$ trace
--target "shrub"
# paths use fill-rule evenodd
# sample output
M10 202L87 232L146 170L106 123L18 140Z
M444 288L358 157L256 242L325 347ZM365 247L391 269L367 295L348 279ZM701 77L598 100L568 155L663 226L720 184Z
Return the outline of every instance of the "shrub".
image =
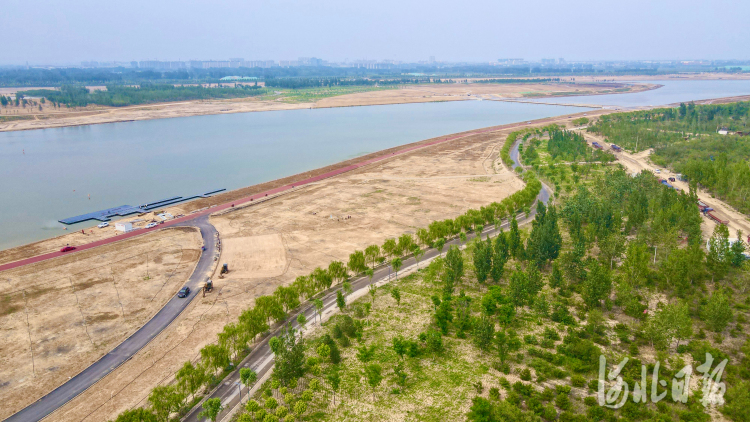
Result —
M554 341L550 339L545 338L540 342L540 346L544 348L551 349L553 349L555 346Z
M520 375L520 379L526 381L530 381L531 379L531 373L529 369L528 368L524 368L521 372Z
M527 344L533 345L537 345L538 343L536 336L532 335L527 335L525 336L524 337L524 342Z
M575 387L580 388L584 387L586 384L585 380L582 376L578 375L573 375L571 378L571 386Z
M561 393L556 396L555 400L555 404L559 409L564 410L570 410L571 406L571 403L569 398L567 394L566 394Z
M334 339L338 339L342 337L343 333L342 329L341 328L338 324L335 324L333 327L332 331L332 335Z
M543 336L545 339L556 341L560 340L560 337L556 330L550 327L546 327L544 331Z
M495 400L499 400L500 398L500 393L498 388L496 387L491 387L489 391L489 398Z
M556 385L555 387L555 391L559 394L564 394L566 395L570 394L571 390L571 387L566 385Z
M265 407L272 410L276 408L278 405L278 403L276 399L272 397L270 397L266 399L265 403Z

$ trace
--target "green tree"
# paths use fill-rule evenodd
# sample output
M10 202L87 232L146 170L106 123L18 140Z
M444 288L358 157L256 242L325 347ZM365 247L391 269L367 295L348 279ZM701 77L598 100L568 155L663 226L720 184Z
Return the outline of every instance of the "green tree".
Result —
M396 277L397 280L398 278L398 270L402 267L403 263L401 259L402 258L395 258L391 261L391 265L395 273Z
M366 248L364 253L367 261L371 265L372 269L378 261L381 255L380 247L377 245L371 245Z
M509 349L508 344L508 337L505 331L498 331L495 335L495 343L497 347L499 356L501 361L501 363L505 363Z
M724 278L731 262L732 255L728 235L729 235L727 227L722 224L717 224L714 230L713 234L708 243L708 251L706 259L706 264L712 276L712 281L716 280L720 280Z
M396 240L392 238L388 238L384 243L381 249L383 253L383 255L387 258L395 255L398 247Z
M215 422L219 414L223 409L220 398L210 398L205 401L202 406L204 410L199 413L199 417L206 418L213 422Z
M302 311L302 313L298 314L297 319L296 319L298 324L301 329L304 329L305 325L307 322L307 320L305 315Z
M446 243L446 240L443 238L439 238L434 243L435 247L439 252L441 258L442 256L442 251Z
M148 409L140 408L136 408L127 410L118 415L114 422L157 422L157 416Z
M368 287L368 292L370 295L371 299L371 303L374 304L375 299L377 290L377 286L374 284L370 284Z
M400 306L400 303L401 297L399 289L397 287L393 287L392 289L391 287L391 295L396 302L397 302L397 306Z
M323 301L320 299L314 299L313 302L315 309L319 319L322 321L322 317Z
M647 278L649 257L647 246L645 244L637 242L631 242L628 246L626 257L621 267L630 283L637 288L645 284Z
M472 257L476 276L479 283L485 283L491 273L492 267L492 257L493 251L491 241L482 241L481 236L477 236L474 245Z
M348 277L348 273L346 267L342 262L338 261L332 261L329 265L328 272L331 276L335 282L339 283L345 281Z
M486 316L483 316L475 322L473 333L475 343L480 350L485 351L490 347L495 336L494 322Z
M250 368L244 368L244 367L240 369L240 379L241 383L249 388L252 385L257 381L257 373Z
M178 389L182 392L185 397L194 395L197 391L207 380L206 372L204 367L200 365L195 366L189 361L184 363L183 367L179 370L177 372L175 376L177 383Z
M731 244L730 249L731 256L730 261L731 266L736 268L740 267L745 260L744 253L746 249L746 245L743 239L743 234L741 230L737 230L737 240Z
M592 261L589 272L586 277L583 286L582 296L586 304L590 307L594 307L603 303L601 302L608 298L612 287L611 275L608 269L595 261Z
M149 395L148 400L156 416L158 422L167 422L170 415L178 410L183 400L183 396L171 385L162 385L154 388Z
M426 252L422 249L416 243L412 245L411 254L412 252L419 269L419 262L421 258L425 253Z
M445 262L446 264L446 278L448 283L452 286L459 284L463 276L464 270L463 263L464 265L462 254L460 250L457 246L451 246L448 251Z
M410 234L404 234L399 237L398 242L397 248L396 250L399 255L403 255L411 251L411 247L415 244L413 238Z
M373 401L375 401L375 389L381 382L383 378L382 373L382 369L380 365L376 364L370 364L365 367L365 376L372 390L373 396Z
M339 309L343 312L343 311L346 306L346 301L343 294L341 290L336 291L336 303Z
M214 372L219 369L222 369L228 366L230 362L230 358L228 350L216 344L208 344L200 350L201 357L203 362L210 371Z
M508 250L511 256L517 259L522 259L524 254L523 245L521 241L520 231L518 225L515 215L512 215L510 223L510 230L508 236Z
M427 229L421 228L416 231L416 236L420 243L423 247L427 247L431 245L432 237Z
M355 274L361 273L367 268L365 254L361 251L356 251L349 255L349 260L347 264L348 268Z
M433 353L433 361L437 354L441 353L443 349L442 335L439 331L435 330L428 330L426 334L426 345L428 350Z
M399 335L392 339L394 353L395 352L402 360L406 352L408 347L408 343L403 337Z
M304 346L302 338L296 335L294 329L288 326L282 328L275 344L269 343L275 355L275 364L273 374L274 379L278 380L282 385L287 386L292 380L296 380L304 374Z
M709 297L707 302L701 311L702 316L708 328L715 332L722 332L733 318L733 313L731 303L725 294L721 291L717 290Z

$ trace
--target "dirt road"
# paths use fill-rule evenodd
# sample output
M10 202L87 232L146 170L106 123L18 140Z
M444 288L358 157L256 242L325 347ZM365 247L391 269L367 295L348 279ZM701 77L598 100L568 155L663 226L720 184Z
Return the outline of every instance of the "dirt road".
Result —
M677 180L677 174L665 168L654 165L648 158L654 150L649 149L638 153L632 154L625 151L619 152L611 151L618 160L626 169L629 174L638 173L642 171L647 171L653 173L661 179L675 178L676 182L669 182L674 186L686 192L690 190L687 182ZM739 229L746 235L750 234L750 224L746 216L724 202L714 197L711 193L704 189L698 189L696 193L699 199L728 218L729 224L730 237L735 237ZM581 130L580 132L590 144L595 141L611 150L611 143L606 142L604 138ZM708 237L712 234L716 223L704 215L702 227L704 237Z

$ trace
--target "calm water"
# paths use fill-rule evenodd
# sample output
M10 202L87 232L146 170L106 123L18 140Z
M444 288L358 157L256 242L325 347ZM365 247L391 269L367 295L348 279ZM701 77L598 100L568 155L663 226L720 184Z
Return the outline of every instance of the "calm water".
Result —
M64 234L59 219L126 204L135 205L173 196L185 196L221 188L234 189L321 167L364 154L428 138L477 128L579 112L583 108L488 101L456 102L268 112L192 117L16 132L0 133L0 249ZM651 105L746 94L750 94L750 81L669 81L662 88L641 93L553 99L558 102L628 106ZM68 230L91 226L90 222Z
M136 205L174 196L186 196L220 188L235 189L314 169L364 154L428 138L477 128L578 112L582 108L480 101L265 112L191 117L28 131L0 133L0 249L6 248L63 234L62 225L57 220L102 209L123 205ZM73 230L97 224L91 221L68 227Z
M742 95L750 95L750 80L723 80L701 81L675 80L664 80L662 81L642 81L646 83L659 84L665 85L659 89L630 94L620 94L585 96L565 97L538 100L547 103L592 104L627 107L650 106L656 106L684 102Z

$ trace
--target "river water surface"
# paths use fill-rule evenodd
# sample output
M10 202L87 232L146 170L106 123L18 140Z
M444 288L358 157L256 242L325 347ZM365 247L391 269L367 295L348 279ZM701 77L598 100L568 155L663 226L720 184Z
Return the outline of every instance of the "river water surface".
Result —
M264 112L203 116L0 133L0 250L63 234L62 225L57 220L120 205L136 205L175 196L187 196L222 188L235 189L318 168L368 153L433 137L472 129L574 113L587 110L579 107L484 101L458 101L452 102ZM750 94L750 81L664 81L661 89L632 94L561 98L542 101L549 102L630 106L667 104L682 101ZM93 222L70 226L69 231L91 226Z

